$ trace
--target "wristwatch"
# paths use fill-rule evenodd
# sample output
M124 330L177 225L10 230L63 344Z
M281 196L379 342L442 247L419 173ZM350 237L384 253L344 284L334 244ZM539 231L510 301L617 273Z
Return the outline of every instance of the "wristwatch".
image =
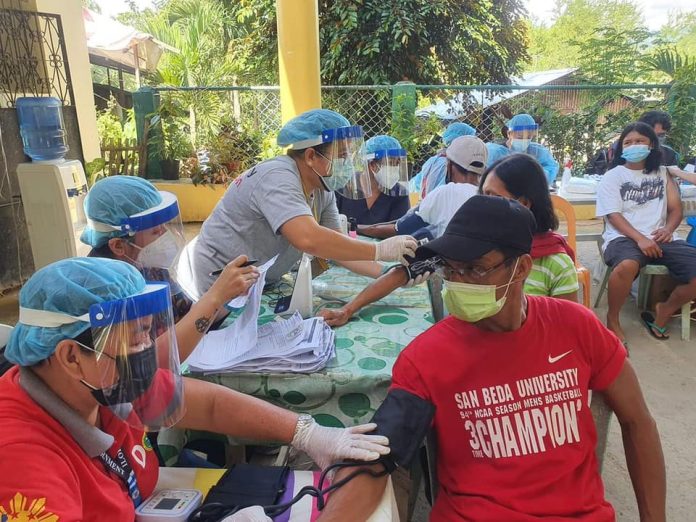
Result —
M303 432L308 428L315 422L312 416L306 413L304 414L299 414L293 437L293 441L295 441L298 435Z

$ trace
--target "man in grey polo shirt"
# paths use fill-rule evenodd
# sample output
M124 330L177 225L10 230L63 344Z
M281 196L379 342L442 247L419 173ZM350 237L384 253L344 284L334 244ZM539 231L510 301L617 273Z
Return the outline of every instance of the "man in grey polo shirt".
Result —
M246 172L231 185L202 227L200 233L185 249L179 265L180 278L193 282L192 292L200 294L206 291L215 279L210 274L241 254L263 263L275 256L280 256L266 276L270 282L277 280L299 260L304 252L319 258L334 260L357 272L374 277L380 276L381 266L376 261L401 261L404 255L414 256L416 241L410 236L395 237L377 244L353 239L339 233L339 220L334 191L349 197L359 197L366 184L362 178L367 172L359 167L364 164L361 128L352 125L341 115L329 110L318 109L306 112L288 122L281 130L277 139L278 145L289 148L288 154L260 163Z

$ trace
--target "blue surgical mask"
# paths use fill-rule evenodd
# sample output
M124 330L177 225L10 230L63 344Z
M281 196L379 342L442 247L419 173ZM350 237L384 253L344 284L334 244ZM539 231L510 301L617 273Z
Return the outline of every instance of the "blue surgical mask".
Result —
M516 152L526 152L531 142L531 139L512 139L511 144L511 149Z
M623 149L621 157L628 162L633 163L637 163L642 161L647 158L651 151L650 147L648 145L640 144L629 146Z

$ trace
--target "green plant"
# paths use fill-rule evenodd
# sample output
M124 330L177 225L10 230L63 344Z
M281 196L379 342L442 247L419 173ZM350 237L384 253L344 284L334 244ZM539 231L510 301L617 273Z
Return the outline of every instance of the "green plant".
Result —
M670 143L683 159L694 153L694 143L696 139L696 62L692 61L691 63L675 71L673 83L669 93L669 111L672 117L672 129L670 133Z
M98 181L102 178L106 176L105 168L106 164L105 160L100 157L84 164L87 180L90 187L94 185Z

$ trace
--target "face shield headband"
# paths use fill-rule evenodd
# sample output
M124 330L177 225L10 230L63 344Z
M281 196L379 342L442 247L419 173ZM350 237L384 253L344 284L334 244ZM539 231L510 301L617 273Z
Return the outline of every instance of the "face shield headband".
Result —
M98 303L91 305L87 314L72 316L57 312L20 308L20 323L30 326L49 328L80 322L90 324L94 347L81 346L96 353L97 378L83 379L83 384L89 388L97 402L110 408L114 414L136 428L158 429L172 425L183 416L183 384L180 371L169 287L166 283L148 283L142 292L126 298Z

